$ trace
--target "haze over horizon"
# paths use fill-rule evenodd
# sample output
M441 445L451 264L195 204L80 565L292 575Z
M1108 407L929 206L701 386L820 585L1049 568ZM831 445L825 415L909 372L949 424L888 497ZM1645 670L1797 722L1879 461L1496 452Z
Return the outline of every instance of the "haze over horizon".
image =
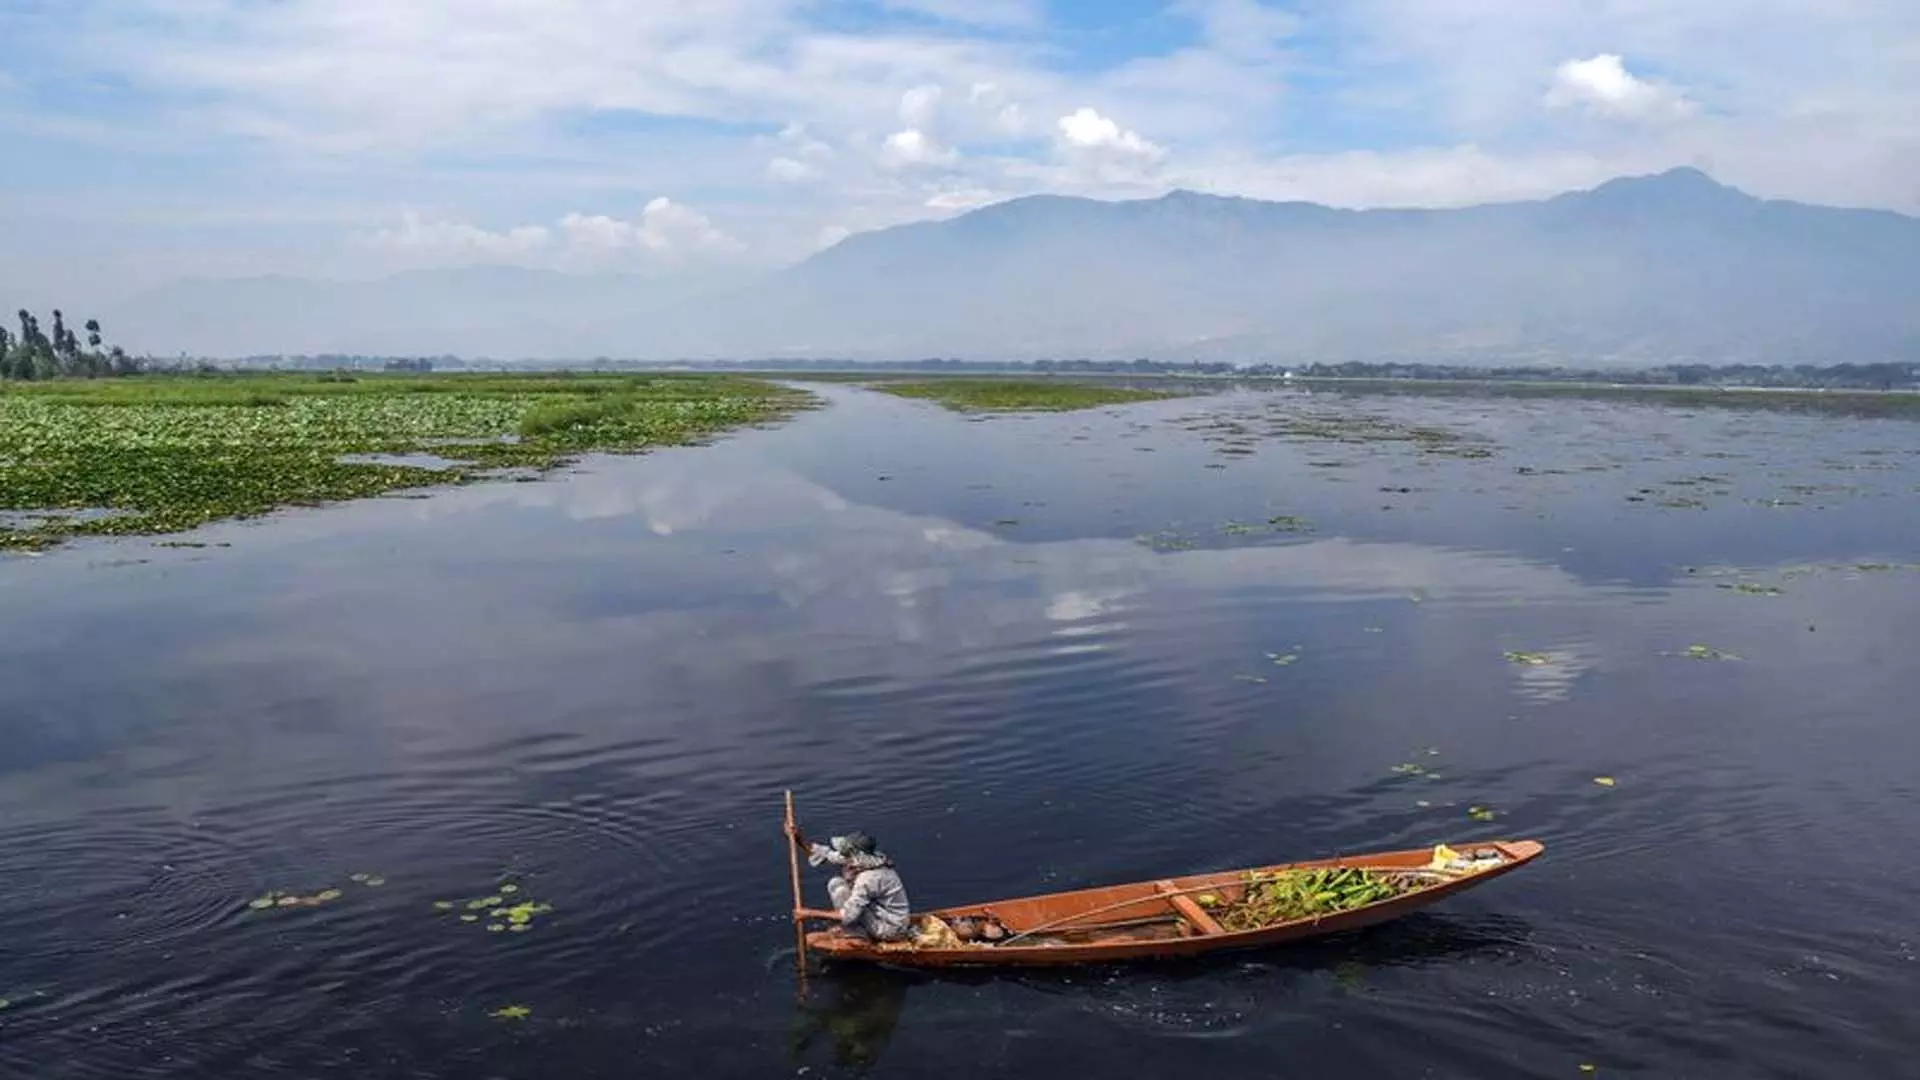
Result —
M980 360L1148 357L1236 362L1378 361L1629 366L1676 362L1796 364L1920 359L1920 217L1756 199L1687 167L1540 200L1436 210L1348 210L1175 191L1154 199L1103 201L1071 196L1024 196L948 218L852 235L795 266L744 279L583 275L509 266L410 271L366 283L275 277L176 284L112 310L112 323L142 339L213 357L301 354L458 355L470 358L703 360L808 357L881 361L943 356Z

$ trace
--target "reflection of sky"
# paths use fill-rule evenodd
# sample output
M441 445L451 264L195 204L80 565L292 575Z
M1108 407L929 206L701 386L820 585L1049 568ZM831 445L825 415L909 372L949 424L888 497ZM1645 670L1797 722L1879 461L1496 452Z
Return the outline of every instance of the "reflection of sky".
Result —
M1055 675L1096 685L1115 702L1151 697L1158 717L1243 708L1247 691L1340 671L1349 700L1442 680L1454 699L1496 712L1567 701L1590 673L1634 666L1700 636L1739 637L1751 603L1664 564L1625 577L1643 585L1599 585L1567 561L1583 549L1627 547L1673 522L1709 522L1713 512L1675 518L1618 505L1605 478L1606 524L1597 535L1567 536L1531 508L1504 518L1472 486L1512 487L1513 439L1525 432L1542 470L1580 446L1628 437L1644 449L1645 410L1571 403L1577 437L1554 441L1540 404L1475 404L1460 425L1502 440L1504 459L1434 461L1401 446L1264 446L1253 463L1206 471L1210 448L1163 421L1213 407L1256 415L1269 405L1257 394L1099 413L968 422L923 405L834 391L837 406L778 431L637 459L596 460L552 482L486 484L419 499L381 500L209 530L238 544L206 555L142 550L152 567L96 565L139 544L81 549L3 569L36 616L37 641L138 638L127 673L248 710L345 701L367 752L401 756L520 727L560 682L559 714L630 708L695 741L753 737L792 701L820 699L842 716L896 707L930 693L968 716L1042 688ZM1258 523L1272 505L1307 511L1314 533L1247 537L1219 531L1222 501L1257 508L1233 519ZM1379 486L1363 476L1414 478L1425 493L1363 517ZM1360 461L1329 483L1315 469L1275 475L1287 454ZM1169 522L1202 546L1157 552L1132 537ZM1886 551L1895 521L1848 539L1863 551ZM1701 562L1725 552L1718 529L1689 533ZM1381 412L1432 424L1431 403L1390 402ZM1545 666L1502 665L1503 649L1549 652ZM1593 480L1554 474L1545 478L1576 502ZM1301 665L1280 671L1267 656L1300 648ZM1858 597L1848 597L1837 623L1858 623ZM1798 433L1799 418L1757 420ZM1495 530L1501 543L1460 546ZM1716 416L1711 437L1733 439Z

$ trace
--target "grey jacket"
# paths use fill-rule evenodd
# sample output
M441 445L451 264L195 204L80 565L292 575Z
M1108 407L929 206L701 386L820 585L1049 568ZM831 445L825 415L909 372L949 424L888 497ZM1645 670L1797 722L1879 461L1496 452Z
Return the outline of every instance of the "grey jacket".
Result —
M889 862L859 870L850 883L841 876L829 881L829 893L841 917L843 928L861 930L877 940L892 940L906 937L910 927L910 904L903 880ZM845 866L859 858L844 856L824 845L812 844L810 861Z

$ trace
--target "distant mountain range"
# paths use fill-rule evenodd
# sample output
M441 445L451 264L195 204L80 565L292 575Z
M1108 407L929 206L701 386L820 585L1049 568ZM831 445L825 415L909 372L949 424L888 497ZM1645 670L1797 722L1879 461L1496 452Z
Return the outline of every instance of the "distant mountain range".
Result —
M1373 360L1567 363L1628 366L1664 362L1821 363L1920 359L1920 219L1884 211L1840 209L1753 198L1688 168L1536 201L1446 210L1346 210L1176 191L1158 199L1113 202L1054 196L1019 198L952 218L856 235L800 264L740 285L690 295L657 282L494 269L424 272L358 286L280 278L181 285L116 316L117 339L213 354L338 351L637 358L793 356L1007 359L1132 356L1258 362Z

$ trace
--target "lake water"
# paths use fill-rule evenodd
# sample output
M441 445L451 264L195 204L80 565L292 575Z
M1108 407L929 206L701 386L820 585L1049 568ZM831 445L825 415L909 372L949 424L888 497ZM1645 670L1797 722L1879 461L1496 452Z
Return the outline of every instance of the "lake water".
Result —
M1920 970L1912 856L1919 850L1920 423L1578 401L1387 398L1247 392L1072 414L971 418L850 388L828 388L828 408L706 447L590 461L541 483L502 482L279 515L176 538L89 543L0 563L0 1075L23 1078L869 1076L1507 1076L1911 1076ZM779 793L793 787L809 832L874 831L924 906L1442 840L1537 836L1550 848L1532 867L1406 920L1339 941L1172 965L938 978L828 969L796 1000ZM505 882L542 909L523 932L459 918ZM257 910L250 900L333 888L337 900ZM1693 659L1696 644L1740 659Z

